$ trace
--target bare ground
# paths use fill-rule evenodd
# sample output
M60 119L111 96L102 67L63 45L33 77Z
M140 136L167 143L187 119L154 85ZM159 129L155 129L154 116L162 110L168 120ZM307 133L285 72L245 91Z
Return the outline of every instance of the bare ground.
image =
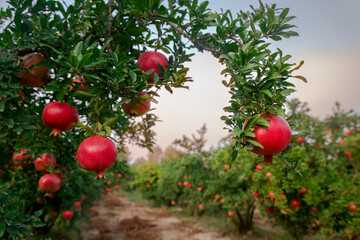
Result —
M91 240L216 240L221 240L250 239L259 240L288 239L281 236L281 230L273 227L263 218L256 213L254 217L254 224L261 227L265 234L261 235L257 233L250 232L248 235L242 236L237 235L236 230L230 230L223 232L217 232L201 227L193 221L189 222L179 217L165 208L154 208L130 201L125 194L121 195L107 193L101 199L92 209L89 223L83 228L82 237Z

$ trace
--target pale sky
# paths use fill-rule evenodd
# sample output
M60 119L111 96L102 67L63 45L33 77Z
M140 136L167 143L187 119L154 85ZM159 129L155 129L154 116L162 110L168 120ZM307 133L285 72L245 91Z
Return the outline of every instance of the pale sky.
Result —
M298 91L290 96L308 102L313 116L324 117L331 114L335 101L339 101L346 110L354 109L358 114L360 110L360 76L360 16L358 12L360 8L360 0L263 0L263 3L275 3L280 7L290 7L290 14L297 17L292 23L298 26L296 30L301 36L271 43L272 49L279 47L286 54L293 55L292 62L299 63L302 59L306 62L297 74L305 76L308 80L307 84L297 79L293 80ZM193 78L194 82L188 84L191 90L175 89L174 94L170 94L165 90L161 91L158 105L152 104L153 113L159 116L161 121L153 128L156 132L157 145L164 149L175 139L181 138L183 134L190 136L206 122L208 130L207 137L207 148L217 146L219 140L229 133L224 129L225 125L220 118L223 114L223 107L228 105L229 95L226 88L220 83L223 78L220 74L222 67L209 53L197 54L193 57L192 62L187 65L190 69L189 75ZM231 9L233 13L243 10L249 10L249 5L258 6L258 0L210 0L209 8L216 11ZM132 159L147 155L147 150L130 146ZM0 8L5 6L4 0L0 0Z

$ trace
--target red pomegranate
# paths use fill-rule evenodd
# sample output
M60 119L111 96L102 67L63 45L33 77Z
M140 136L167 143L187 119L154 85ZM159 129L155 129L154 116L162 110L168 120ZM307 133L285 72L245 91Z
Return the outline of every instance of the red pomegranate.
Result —
M21 152L14 152L12 156L13 164L19 166L24 166L29 164L25 163L25 160L30 158L33 157L29 154L28 153L26 149L24 148L19 151Z
M42 172L47 172L49 168L54 169L56 164L56 159L49 154L42 154L37 158L35 160L34 165L36 170Z
M41 191L48 193L54 193L58 191L61 185L61 180L58 176L51 174L44 174L39 180L38 185Z
M76 90L88 90L89 88L85 81L85 79L81 77L79 77L73 80L71 85L69 87L71 91L76 85L76 83L79 83L80 84L80 88L79 86Z
M124 112L128 115L133 117L140 116L144 114L149 111L150 107L150 99L142 101L139 102L135 100L132 100L132 101L128 103L124 102L122 105L122 108ZM138 94L140 94L140 96L146 95L148 95L146 92L142 91ZM139 97L138 95L134 96L137 98Z
M62 215L63 218L68 220L69 219L73 218L74 214L75 213L71 210L67 210L63 212Z
M117 149L114 143L110 139L100 136L96 135L88 138L83 141L80 145L77 151L77 159L80 165L86 170L93 171L97 173L97 178L105 178L105 170L110 167L114 164L117 156Z
M50 75L50 71L47 66L33 67L31 67L35 65L46 60L47 60L43 55L34 53L32 53L23 57L22 59L24 63L23 67L30 71L27 73L21 70L18 72L20 75L19 82L24 85L31 87L38 87L42 85L48 80Z
M60 131L65 131L74 128L74 126L70 124L75 123L79 122L79 115L77 110L75 107L71 107L68 103L64 102L60 102L54 101L55 102L51 102L46 105L43 111L42 116L43 121L46 126L52 129L52 131L50 135L52 135L56 136L62 132Z
M279 153L286 149L289 144L291 140L292 133L289 125L283 117L267 114L261 115L266 118L269 122L269 127L265 128L259 125L254 124L254 130L252 131L256 136L249 138L261 144L264 147L262 148L255 146L251 151L256 154L260 155L264 155L264 159L266 163L271 163L273 159L273 154ZM244 128L247 122L245 121Z
M164 69L167 67L168 61L166 57L162 54L158 52L153 51L149 51L141 54L138 59L137 64L138 66L139 64L139 69L144 73L152 69L155 70L149 75L148 80L149 83L154 83L155 74L157 74L160 78L163 77L163 73L160 69L158 65L158 64Z

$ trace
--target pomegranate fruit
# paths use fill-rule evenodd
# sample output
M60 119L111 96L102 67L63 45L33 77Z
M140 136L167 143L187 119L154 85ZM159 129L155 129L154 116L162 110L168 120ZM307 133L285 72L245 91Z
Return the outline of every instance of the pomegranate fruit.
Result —
M88 90L89 88L85 81L85 79L81 77L77 77L79 78L76 78L73 80L71 85L69 87L71 91L77 84L75 83L80 83L80 87L79 87L75 90Z
M61 185L61 180L58 176L51 174L44 174L39 180L38 185L41 191L48 193L54 193L58 191Z
M79 208L80 206L81 208L81 201L75 201L74 204L74 206Z
M292 133L289 125L283 117L267 114L261 115L266 118L269 122L269 127L265 128L259 125L254 124L254 130L251 131L255 134L255 137L250 137L250 139L256 141L264 147L263 148L255 146L251 151L256 154L260 155L264 155L264 160L268 163L272 163L273 158L273 154L279 153L286 149L289 144L291 140ZM244 128L247 122L245 121Z
M25 160L30 158L33 157L29 154L28 154L27 150L23 148L23 149L20 150L20 152L14 152L12 156L13 164L19 166L24 166L29 164L25 163Z
M137 64L142 73L144 73L152 69L154 70L148 77L148 83L154 83L155 75L156 73L160 78L164 76L163 72L159 69L158 63L164 70L166 68L168 63L168 59L162 54L158 52L150 51L141 54L138 59Z
M34 53L32 53L22 57L24 64L23 68L29 70L28 74L21 70L17 72L20 74L19 82L24 85L26 86L33 87L39 87L41 86L49 79L50 75L50 71L47 66L33 67L31 67L35 65L46 60L47 60L43 55Z
M299 207L300 204L298 200L294 199L296 200L292 200L291 203L291 205L296 208Z
M49 168L54 169L56 164L56 159L54 158L49 154L42 154L37 158L35 160L34 165L36 170L42 172L47 172Z
M234 216L234 212L230 211L228 213L229 218L230 217Z
M298 143L301 144L305 141L304 140L302 137L298 137L297 140Z
M351 205L350 203L348 207L350 211L356 211L357 209L357 208L356 204L352 203Z
M67 210L63 212L62 215L63 218L68 220L69 219L73 218L74 214L75 213L71 210Z
M199 210L201 210L205 207L204 206L203 204L199 204L198 207Z
M128 103L124 102L122 105L122 108L125 113L130 116L133 117L141 116L142 115L149 111L150 107L150 99L142 101L138 102L137 100L132 100L132 101ZM142 91L138 94L140 94L140 96L146 95L148 95L146 92ZM138 95L134 96L137 98L139 97Z
M68 103L64 102L59 102L55 101L47 104L43 110L42 115L42 119L45 125L51 129L53 131L49 134L56 136L58 135L63 131L69 130L75 127L71 124L73 123L77 123L79 120L79 115L77 110L75 107L71 107Z
M93 171L97 173L97 178L105 178L105 170L110 167L114 164L117 156L117 149L114 143L110 139L100 136L96 135L88 138L83 141L80 145L77 151L77 159L80 165L86 170Z

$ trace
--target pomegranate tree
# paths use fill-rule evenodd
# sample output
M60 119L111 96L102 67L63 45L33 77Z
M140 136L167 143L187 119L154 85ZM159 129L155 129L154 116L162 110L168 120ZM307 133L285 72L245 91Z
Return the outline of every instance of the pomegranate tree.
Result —
M137 94L135 97L138 98L127 103L125 101L122 105L122 108L125 113L130 116L134 116L134 117L143 115L144 114L149 111L150 107L150 99L139 101L142 95L143 96L149 96L146 92L142 91L138 94L140 94L140 98Z
M110 139L100 136L96 135L88 138L83 141L80 145L77 151L77 159L80 165L86 170L93 171L97 173L97 178L105 178L105 170L110 167L114 164L117 156L117 149L114 143Z
M54 169L56 164L56 160L52 155L48 154L40 154L40 156L39 157L35 159L34 164L36 170L41 172L45 172L49 171L49 168L53 170Z
M160 69L158 65L158 64L164 69L167 67L168 61L166 57L162 54L158 52L153 51L149 51L141 54L138 59L137 64L139 65L139 69L144 73L150 70L155 70L149 75L148 80L149 83L154 83L155 75L156 73L160 78L164 75L163 73Z
M20 69L19 73L20 75L19 82L24 85L31 87L39 87L43 85L48 79L50 75L50 71L47 66L33 67L35 65L39 63L47 60L43 55L34 53L30 53L32 54L25 55L22 59L24 63L24 69L30 71L26 73Z
M255 134L255 137L250 137L250 139L255 141L262 145L262 147L256 146L253 147L252 152L259 155L264 155L264 159L267 163L271 163L273 159L273 154L279 153L286 149L291 141L291 135L292 137L291 129L289 125L286 120L279 116L268 114L261 115L266 118L269 122L269 126L266 128L262 126L254 124L254 130L251 131ZM243 125L245 126L247 122Z
M79 116L78 112L76 108L69 105L68 103L64 102L59 102L55 101L47 104L43 110L42 117L43 123L53 131L49 134L55 136L59 135L62 131L70 130L71 129L75 127L71 124L73 123L77 123L79 120Z
M61 180L58 176L51 174L44 174L39 180L38 185L41 191L48 193L46 194L50 194L54 193L58 191L61 185Z

